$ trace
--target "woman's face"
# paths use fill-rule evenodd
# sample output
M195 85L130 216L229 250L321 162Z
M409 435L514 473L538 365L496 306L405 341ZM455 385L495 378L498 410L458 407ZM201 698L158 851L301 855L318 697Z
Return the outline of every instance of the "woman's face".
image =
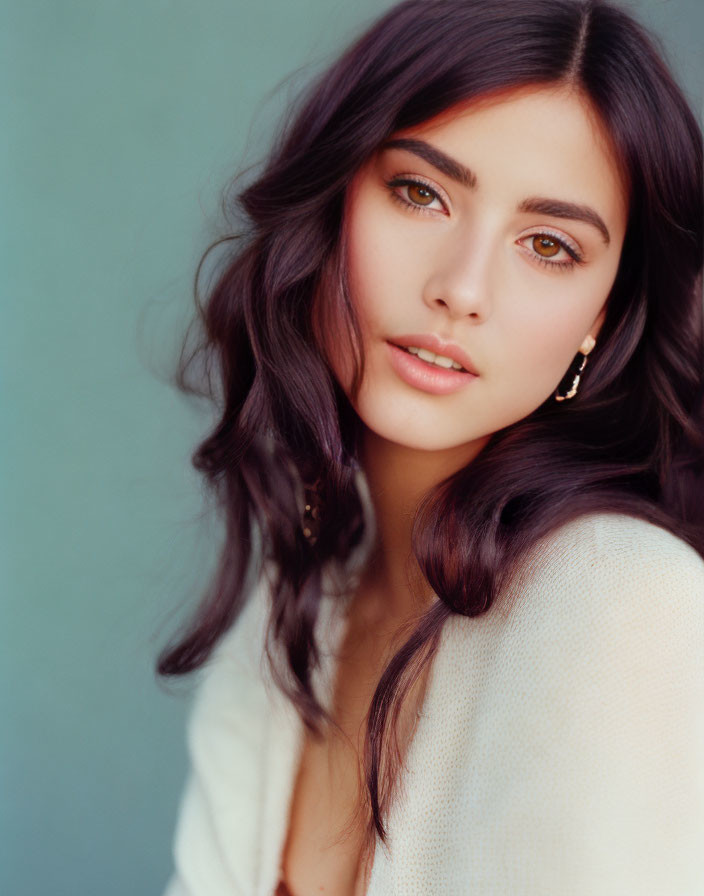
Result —
M347 280L363 332L366 367L361 389L353 404L364 425L383 439L422 450L466 449L475 454L492 433L529 415L552 394L589 334L597 341L606 299L616 274L627 219L627 198L604 130L580 96L560 88L542 87L509 91L490 100L463 105L426 124L397 134L358 174L348 190L345 213ZM346 342L327 330L325 350L340 383L350 397L352 361ZM422 337L475 372L448 370L397 347L400 343L421 349Z

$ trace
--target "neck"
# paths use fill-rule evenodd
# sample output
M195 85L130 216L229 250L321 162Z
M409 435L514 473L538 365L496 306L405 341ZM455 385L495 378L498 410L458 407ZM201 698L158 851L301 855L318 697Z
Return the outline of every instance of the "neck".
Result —
M360 460L368 484L376 522L377 536L362 578L363 587L379 605L380 615L402 620L427 608L435 598L412 552L411 536L414 517L422 498L436 485L472 461L486 443L486 438L444 450L421 450L390 442L366 428L363 440Z

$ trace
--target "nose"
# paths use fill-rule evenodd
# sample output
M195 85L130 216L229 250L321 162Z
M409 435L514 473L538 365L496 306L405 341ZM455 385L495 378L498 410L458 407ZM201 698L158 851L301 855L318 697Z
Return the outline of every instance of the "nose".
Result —
M429 274L425 283L423 299L432 309L445 308L446 314L453 318L469 317L476 323L484 321L490 316L492 307L491 286L491 241L488 235L480 239L476 233L472 236L465 230L434 249Z

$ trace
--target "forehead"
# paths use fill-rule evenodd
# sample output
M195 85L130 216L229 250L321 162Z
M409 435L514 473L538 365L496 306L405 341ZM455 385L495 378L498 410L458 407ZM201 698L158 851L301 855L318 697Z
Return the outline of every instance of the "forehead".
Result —
M611 137L590 101L580 92L560 86L538 86L502 91L454 106L421 125L402 131L398 135L422 137L471 169L476 176L478 191L489 190L509 194L557 196L562 199L597 205L601 213L615 224L626 217L628 202L627 179L618 159Z

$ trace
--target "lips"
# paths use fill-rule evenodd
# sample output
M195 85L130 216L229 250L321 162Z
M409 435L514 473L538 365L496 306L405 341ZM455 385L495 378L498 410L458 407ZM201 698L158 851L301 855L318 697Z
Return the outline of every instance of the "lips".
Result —
M465 350L456 343L444 340L435 334L408 334L388 339L392 344L398 347L406 349L410 346L426 349L438 355L442 355L449 358L458 363L468 372L478 376L479 374L471 358Z
M446 396L471 387L472 383L477 381L478 377L465 370L443 367L426 361L402 347L396 345L390 341L386 341L387 355L390 366L399 378L412 388L431 395Z

